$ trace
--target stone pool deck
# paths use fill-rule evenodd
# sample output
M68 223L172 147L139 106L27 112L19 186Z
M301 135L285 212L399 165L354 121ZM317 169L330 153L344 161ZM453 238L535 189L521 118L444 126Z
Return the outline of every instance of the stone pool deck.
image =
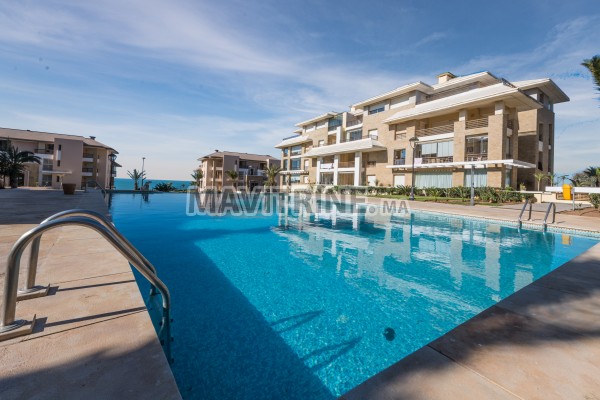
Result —
M180 399L179 391L150 319L128 262L97 233L82 227L63 227L46 233L42 240L37 283L51 285L49 296L17 302L17 318L30 319L36 314L37 320L31 335L0 342L0 396L1 400L16 399L88 399L137 398ZM0 294L3 290L4 272L7 256L12 245L21 235L52 214L65 209L84 208L107 214L107 208L100 193L95 191L66 196L59 191L47 190L6 190L0 192ZM28 257L27 249L21 265L21 277Z
M356 387L340 398L345 400L438 399L600 399L600 244L529 285ZM411 206L416 209L508 221L515 221L521 208L480 206L470 207L416 202ZM556 220L560 227L598 232L598 222L591 218L558 214ZM534 224L539 224L544 217L534 216ZM379 199L368 199L372 203L379 203Z

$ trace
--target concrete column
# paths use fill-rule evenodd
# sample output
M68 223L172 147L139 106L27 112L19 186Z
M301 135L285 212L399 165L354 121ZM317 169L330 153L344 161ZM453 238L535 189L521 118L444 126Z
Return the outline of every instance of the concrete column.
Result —
M341 126L338 126L336 129L336 144L342 143L341 142Z
M354 182L354 186L359 186L360 184L361 171L362 161L362 153L360 152L355 152L355 161Z
M459 121L463 121L463 122L467 120L467 110L465 109L461 109L459 112Z
M215 176L216 172L215 161L213 158L212 163L212 188L215 188Z
M320 184L321 176L321 169L322 157L318 157L317 161L316 172L316 176L315 180L316 184Z
M495 115L499 115L504 114L505 106L504 101L498 101L496 102L495 103Z
M333 178L333 185L338 185L338 172L339 156L337 153L334 157L334 161Z

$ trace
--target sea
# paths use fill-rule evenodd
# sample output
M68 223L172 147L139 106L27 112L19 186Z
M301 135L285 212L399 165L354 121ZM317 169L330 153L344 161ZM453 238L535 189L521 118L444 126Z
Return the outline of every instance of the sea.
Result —
M191 182L189 181L174 180L164 179L145 179L144 182L151 181L150 189L153 189L156 184L163 183L171 182L176 189L187 189ZM115 188L118 190L134 190L134 181L129 178L115 178Z

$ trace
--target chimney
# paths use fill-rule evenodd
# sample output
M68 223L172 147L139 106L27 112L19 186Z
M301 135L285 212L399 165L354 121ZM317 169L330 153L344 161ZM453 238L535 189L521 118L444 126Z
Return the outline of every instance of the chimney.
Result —
M90 139L95 140L96 138L96 136L89 136Z
M438 80L438 84L444 83L456 77L455 75L450 72L445 72L437 76Z
M215 152L218 153L220 151L217 149L215 149Z

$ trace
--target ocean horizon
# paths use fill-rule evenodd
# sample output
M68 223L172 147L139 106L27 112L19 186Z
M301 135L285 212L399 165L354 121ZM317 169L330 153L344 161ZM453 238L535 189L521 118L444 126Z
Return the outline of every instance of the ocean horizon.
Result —
M150 189L154 189L155 186L160 183L166 183L171 182L176 189L187 189L191 182L189 181L178 180L162 179L144 179L144 182L151 182ZM116 190L134 190L134 181L130 178L115 178L114 182Z

